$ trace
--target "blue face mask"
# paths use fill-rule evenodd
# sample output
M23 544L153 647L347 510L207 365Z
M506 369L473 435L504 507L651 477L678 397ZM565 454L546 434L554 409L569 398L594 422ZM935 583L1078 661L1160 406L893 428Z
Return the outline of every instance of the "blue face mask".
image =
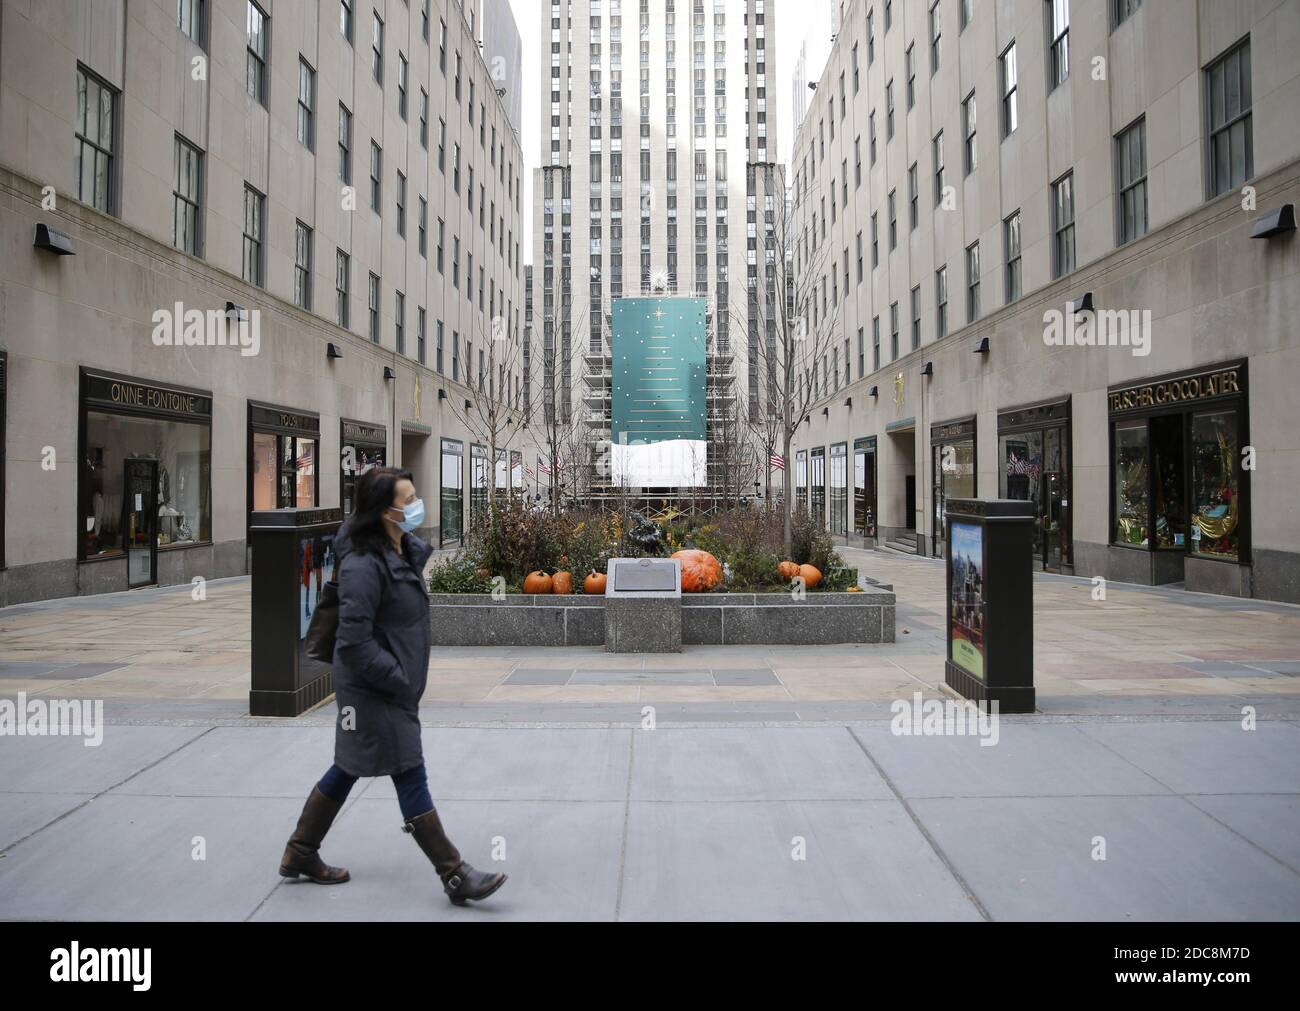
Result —
M404 519L398 522L398 526L405 532L409 533L419 528L425 520L425 508L422 500L418 499L402 507Z

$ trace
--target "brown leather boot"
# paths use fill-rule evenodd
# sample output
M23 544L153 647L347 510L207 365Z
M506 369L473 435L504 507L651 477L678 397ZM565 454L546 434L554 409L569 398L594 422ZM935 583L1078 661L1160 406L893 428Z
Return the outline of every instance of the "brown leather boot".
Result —
M451 902L457 905L465 905L467 901L485 899L501 887L507 877L504 873L487 873L478 871L462 860L458 851L444 833L436 808L405 823L402 829L413 836L423 852L433 865Z
M320 857L318 852L321 842L329 830L342 805L326 796L315 786L306 802L296 828L286 847L279 871L281 876L295 879L301 876L319 884L331 884L347 882L351 878L348 869L328 865Z

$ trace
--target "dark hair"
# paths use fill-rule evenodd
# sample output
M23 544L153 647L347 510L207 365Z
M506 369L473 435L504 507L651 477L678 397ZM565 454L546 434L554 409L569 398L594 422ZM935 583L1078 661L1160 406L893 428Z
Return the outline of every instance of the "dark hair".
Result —
M394 503L396 484L402 480L413 480L412 472L404 469L381 467L374 467L360 476L355 489L355 509L348 522L348 534L354 550L362 552L382 552L388 539L382 516Z

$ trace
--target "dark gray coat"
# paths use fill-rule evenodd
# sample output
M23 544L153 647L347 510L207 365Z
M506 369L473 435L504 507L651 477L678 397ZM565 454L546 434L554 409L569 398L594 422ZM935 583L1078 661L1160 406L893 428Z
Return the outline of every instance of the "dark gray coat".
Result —
M431 639L428 594L422 572L434 548L412 535L405 536L403 556L386 545L383 554L353 551L344 526L337 539L339 596L339 621L334 655L333 680L339 712L336 724L335 765L352 776L373 777L400 773L423 763L418 706L426 686Z

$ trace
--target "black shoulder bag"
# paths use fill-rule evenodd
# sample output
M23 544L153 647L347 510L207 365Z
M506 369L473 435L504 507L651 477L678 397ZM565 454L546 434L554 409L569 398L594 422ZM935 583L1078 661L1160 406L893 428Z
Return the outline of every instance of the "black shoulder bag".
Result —
M321 662L332 664L339 619L339 607L338 584L336 580L329 580L323 587L310 621L305 640L305 653L311 658Z

